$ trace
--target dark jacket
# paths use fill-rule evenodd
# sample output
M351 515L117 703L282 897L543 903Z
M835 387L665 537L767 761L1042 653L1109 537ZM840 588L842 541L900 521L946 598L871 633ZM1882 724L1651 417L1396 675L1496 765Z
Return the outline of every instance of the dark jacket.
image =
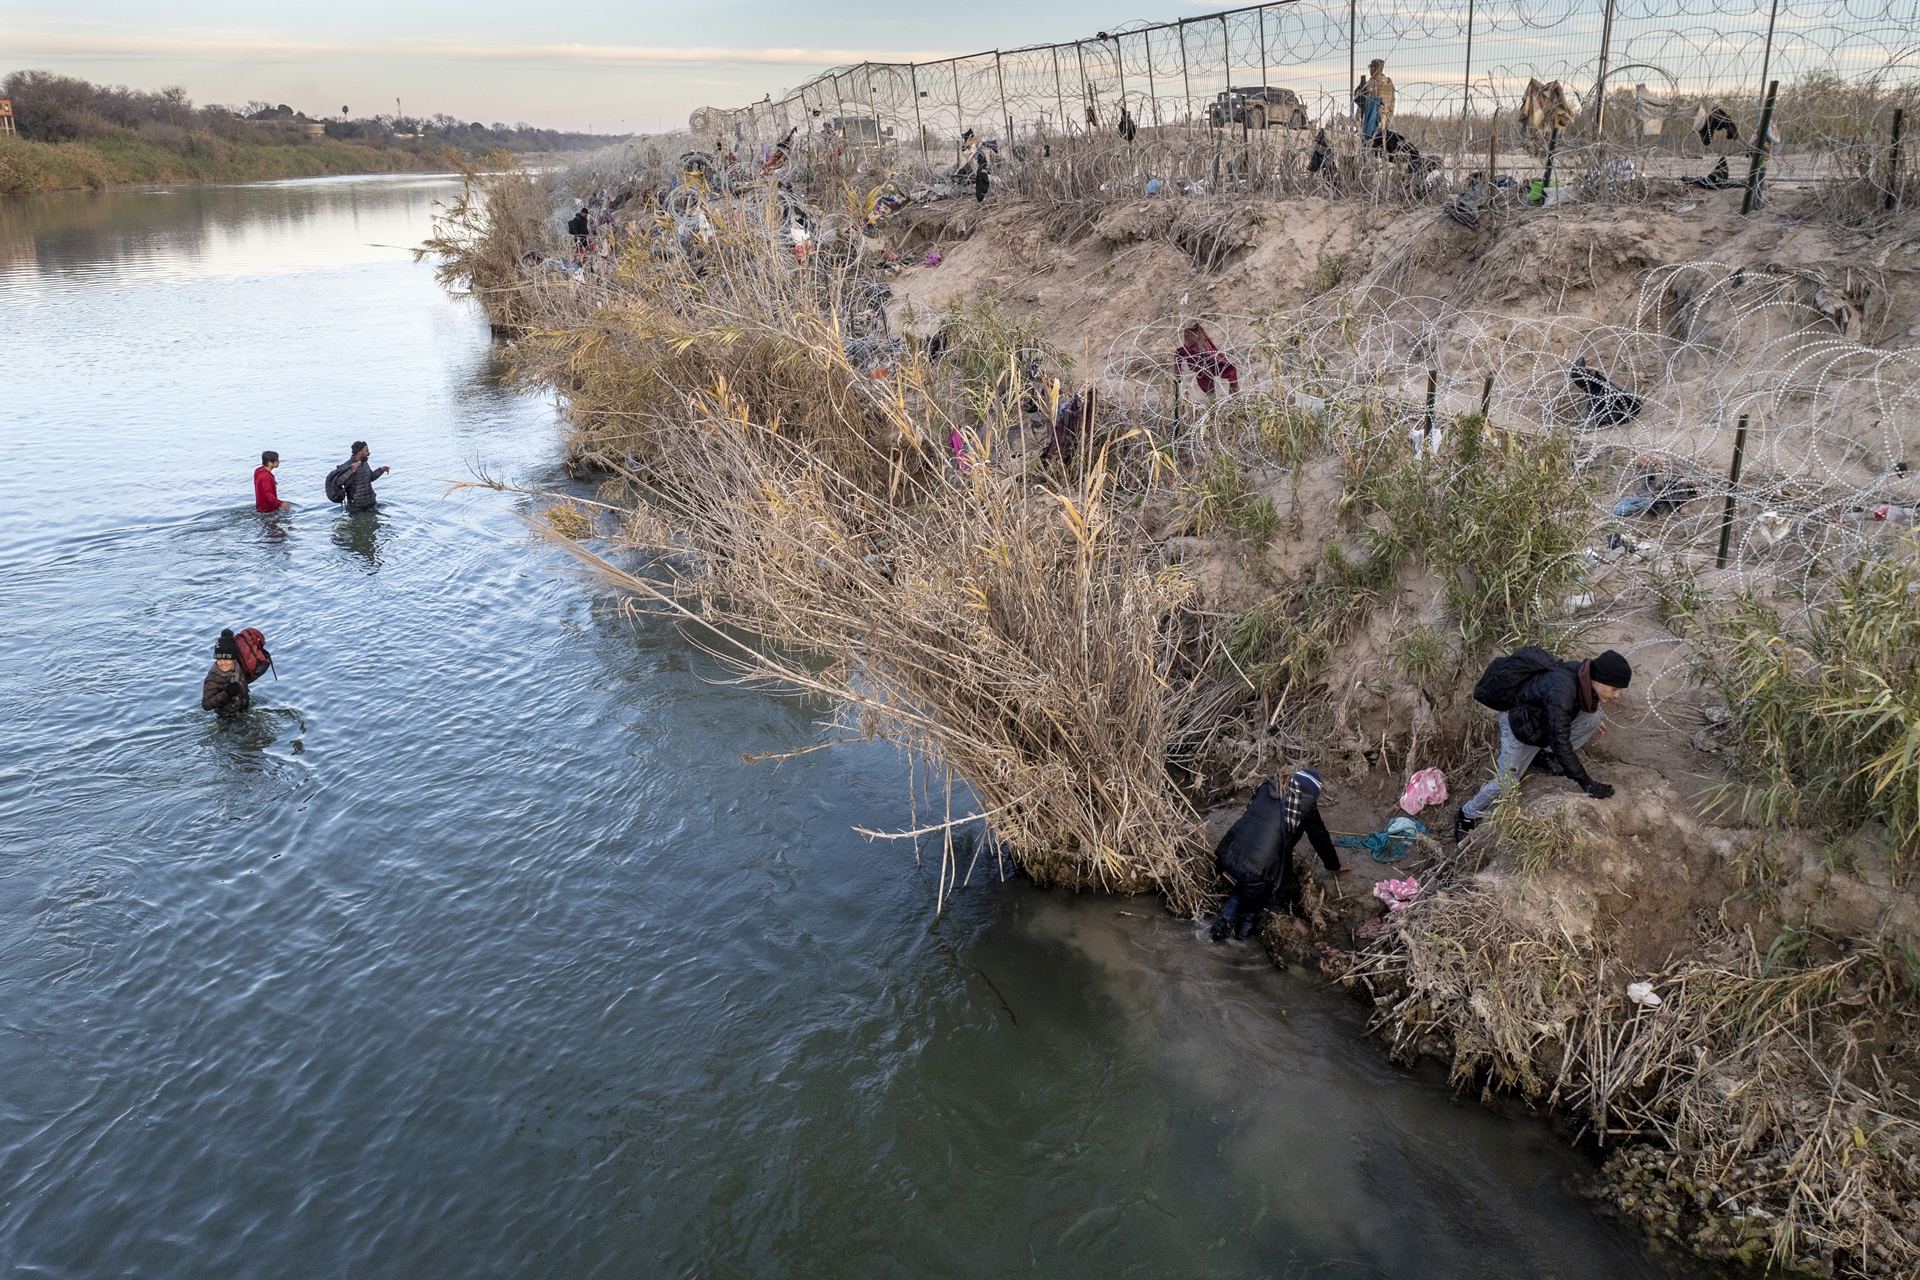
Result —
M1341 864L1316 804L1306 809L1300 829L1288 837L1283 829L1283 788L1270 778L1263 782L1244 812L1218 844L1215 855L1220 870L1243 885L1260 879L1276 885L1282 898L1291 881L1297 878L1292 853L1300 837L1304 834L1328 870L1337 872Z
M378 505L373 486L374 473L376 469L368 459L363 461L344 477L346 492L345 507L350 511L364 511L373 509Z
M1508 714L1510 728L1518 741L1527 745L1551 749L1565 776L1585 787L1591 780L1571 743L1571 722L1581 709L1580 684L1581 662L1565 662L1536 676L1521 689L1518 699Z
M223 718L233 718L248 710L250 705L250 695L243 671L237 668L232 674L222 672L216 665L210 668L203 681L202 709L215 711Z

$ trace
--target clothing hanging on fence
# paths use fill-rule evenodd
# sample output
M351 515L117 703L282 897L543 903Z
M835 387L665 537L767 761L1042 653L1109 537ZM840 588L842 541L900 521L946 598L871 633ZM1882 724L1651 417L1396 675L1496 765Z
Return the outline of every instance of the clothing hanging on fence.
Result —
M1176 354L1176 377L1183 376L1190 368L1194 373L1202 394L1212 395L1215 390L1217 380L1227 382L1230 394L1238 392L1238 369L1218 349L1201 324L1195 322L1188 325L1181 335L1181 342Z

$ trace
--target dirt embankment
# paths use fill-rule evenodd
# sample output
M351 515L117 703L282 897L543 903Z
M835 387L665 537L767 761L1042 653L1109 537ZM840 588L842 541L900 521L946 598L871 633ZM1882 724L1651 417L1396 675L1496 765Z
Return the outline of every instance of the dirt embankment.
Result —
M1670 590L1681 567L1697 598L1792 600L1820 559L1764 561L1764 538L1739 575L1608 524L1609 493L1597 500L1584 555L1587 585L1564 605L1579 651L1630 653L1636 678L1585 758L1618 795L1594 801L1557 777L1530 776L1519 802L1456 848L1446 837L1455 807L1485 780L1493 734L1436 577L1402 563L1361 625L1335 643L1306 694L1319 703L1310 738L1285 706L1246 721L1214 749L1243 795L1263 773L1314 763L1329 774L1329 826L1355 835L1383 829L1412 769L1445 766L1453 802L1421 815L1436 834L1395 865L1349 849L1356 875L1319 884L1309 937L1275 924L1267 940L1278 959L1319 964L1375 1003L1376 1025L1398 1054L1449 1058L1462 1087L1505 1088L1567 1116L1611 1157L1603 1185L1626 1216L1709 1257L1788 1260L1830 1274L1920 1274L1920 1072L1913 1031L1920 952L1920 897L1897 875L1883 831L1752 826L1723 804L1729 709L1691 680L1699 634ZM1815 339L1876 367L1920 338L1920 222L1856 230L1775 213L1739 217L1740 192L1699 192L1651 206L1500 213L1472 231L1433 211L1375 211L1318 200L1208 207L1158 199L1089 210L953 201L905 210L888 230L895 324L927 336L950 310L990 294L1075 364L1070 377L1137 397L1165 383L1182 327L1199 320L1231 351L1257 346L1265 316L1310 305L1356 325L1412 325L1435 366L1470 365L1523 325L1561 325L1567 334L1674 332L1673 316L1647 306L1692 288L1675 268L1762 281L1795 310L1795 341ZM1258 469L1252 484L1274 507L1271 537L1195 536L1174 509L1161 513L1166 556L1185 565L1206 609L1241 618L1318 573L1332 548L1357 563L1368 529L1350 518L1351 472L1338 457ZM1800 440L1825 479L1868 496L1877 477L1903 477L1914 408L1871 376L1808 394L1801 433L1768 446L1778 494L1788 494ZM1659 371L1676 425L1714 385L1774 377L1759 364L1727 370L1778 337ZM1418 876L1425 900L1392 917L1370 889L1380 878ZM1400 647L1413 629L1441 637L1441 657L1410 663ZM1829 525L1864 517L1830 505L1818 517ZM1751 534L1743 514L1734 557Z

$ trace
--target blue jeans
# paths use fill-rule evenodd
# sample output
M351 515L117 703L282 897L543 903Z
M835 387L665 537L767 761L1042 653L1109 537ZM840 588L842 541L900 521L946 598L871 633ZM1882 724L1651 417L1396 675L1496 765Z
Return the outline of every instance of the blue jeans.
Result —
M1508 781L1516 781L1526 771L1542 748L1519 742L1512 732L1508 713L1502 713L1499 718L1501 745L1494 778L1462 807L1461 814L1470 820L1478 820L1492 809ZM1577 752L1594 735L1603 720L1603 713L1597 711L1576 713L1571 725L1571 745Z
M1380 133L1382 121L1383 98L1369 95L1362 100L1363 124L1363 137L1370 142Z

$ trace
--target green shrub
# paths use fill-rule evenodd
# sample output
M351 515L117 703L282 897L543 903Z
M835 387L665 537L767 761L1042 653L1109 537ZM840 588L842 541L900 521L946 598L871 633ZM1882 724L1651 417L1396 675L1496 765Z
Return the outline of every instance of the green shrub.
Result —
M1890 831L1896 846L1896 863L1906 869L1920 850L1920 559L1911 543L1895 556L1859 563L1837 581L1835 600L1814 610L1804 635L1789 634L1776 610L1757 600L1744 600L1700 647L1696 674L1723 694L1732 713L1729 749L1740 778L1721 790L1721 802L1770 825L1832 822L1848 828L1878 822Z

